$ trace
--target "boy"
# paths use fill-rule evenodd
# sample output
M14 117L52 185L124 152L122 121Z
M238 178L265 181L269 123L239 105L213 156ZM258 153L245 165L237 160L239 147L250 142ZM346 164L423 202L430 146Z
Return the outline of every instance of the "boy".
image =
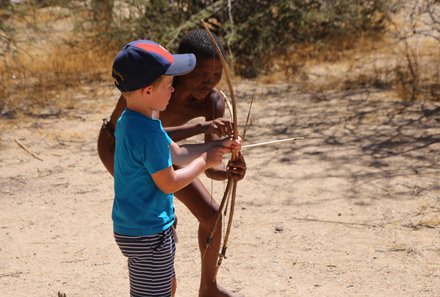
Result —
M182 38L179 48L179 53L195 53L197 60L197 65L191 73L174 78L175 91L165 111L160 113L160 118L168 134L175 142L204 132L206 143L224 135L232 134L231 122L222 118L225 110L225 103L219 92L213 88L220 81L222 74L222 66L206 32L200 29L190 31ZM200 222L198 236L200 250L203 254L213 221L219 206L199 179L195 179L192 183L174 194L187 207ZM201 262L201 279L199 293L199 297L216 297L235 296L234 294L219 286L214 278L221 241L221 232L222 224L218 224L213 240ZM113 174L113 129L120 114L127 104L125 98L121 96L111 116L111 120L102 126L98 142L98 151L101 159L108 171ZM241 154L239 162L228 164L227 169L210 168L206 173L210 178L219 179L227 179L230 174L241 180L246 172L246 165ZM206 121L200 124L188 125L188 121L198 117L204 117ZM217 37L218 46L223 50Z
M122 112L115 131L116 147L114 158L114 187L115 195L112 213L113 225L115 239L121 251L128 259L128 264L131 296L174 296L175 290L174 263L175 244L172 229L174 222L173 193L184 187L206 169L221 164L223 154L240 148L239 141L227 139L206 144L179 146L171 140L163 129L160 120L152 118L155 111L164 111L174 90L172 85L173 75L183 75L193 70L196 62L194 54L172 55L158 44L147 40L137 40L128 44L118 53L113 64L112 73L116 85L126 100L126 109ZM186 166L174 171L172 164Z

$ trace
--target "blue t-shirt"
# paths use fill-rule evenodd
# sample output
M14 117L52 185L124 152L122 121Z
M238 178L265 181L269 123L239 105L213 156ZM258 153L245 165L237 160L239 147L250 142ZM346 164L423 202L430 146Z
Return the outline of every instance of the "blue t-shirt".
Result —
M160 120L152 119L132 110L125 109L118 120L115 133L116 147L114 158L114 190L115 194L112 215L114 232L122 235L139 236L159 233L169 228L174 222L173 194L166 194L158 188L150 176L155 173L172 165L171 155L169 147L172 141L164 130Z

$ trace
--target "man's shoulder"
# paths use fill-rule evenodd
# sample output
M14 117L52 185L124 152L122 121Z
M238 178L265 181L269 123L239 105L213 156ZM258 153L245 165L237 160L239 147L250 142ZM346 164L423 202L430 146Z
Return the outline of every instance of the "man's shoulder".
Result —
M210 91L210 92L205 98L205 111L206 113L205 118L207 119L211 119L219 117L221 117L224 115L225 105L225 99L221 93L221 92L214 88Z
M205 98L206 101L212 104L213 103L217 105L218 104L223 105L224 103L224 98L221 92L215 88L213 88L210 92Z
M207 97L217 100L221 100L219 99L223 100L223 96L220 91L215 88L212 88L212 89L208 95L207 96Z

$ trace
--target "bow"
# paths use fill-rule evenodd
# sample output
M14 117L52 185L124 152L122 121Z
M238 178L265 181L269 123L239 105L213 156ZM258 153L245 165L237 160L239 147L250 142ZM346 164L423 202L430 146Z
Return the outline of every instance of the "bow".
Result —
M214 281L216 277L217 272L225 257L229 238L232 225L232 221L234 213L236 192L237 188L237 180L229 176L227 185L212 227L208 238L203 256L204 256L213 238L214 233L220 220L222 211L229 199L230 199L230 211L225 235L221 251L218 258L217 267L214 276ZM223 55L208 27L204 20L201 21L220 59L224 72L230 94L232 107L233 127L233 138L237 140L239 135L238 131L237 122L236 101L232 84L228 69ZM231 159L234 161L238 159L238 155L236 153L232 153Z

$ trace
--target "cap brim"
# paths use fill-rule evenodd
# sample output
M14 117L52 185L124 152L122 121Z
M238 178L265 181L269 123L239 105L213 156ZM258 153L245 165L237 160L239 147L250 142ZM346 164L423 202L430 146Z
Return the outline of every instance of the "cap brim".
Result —
M174 60L170 67L167 70L164 75L172 75L176 76L180 75L184 75L192 71L196 65L196 58L194 54L174 54L173 56Z

